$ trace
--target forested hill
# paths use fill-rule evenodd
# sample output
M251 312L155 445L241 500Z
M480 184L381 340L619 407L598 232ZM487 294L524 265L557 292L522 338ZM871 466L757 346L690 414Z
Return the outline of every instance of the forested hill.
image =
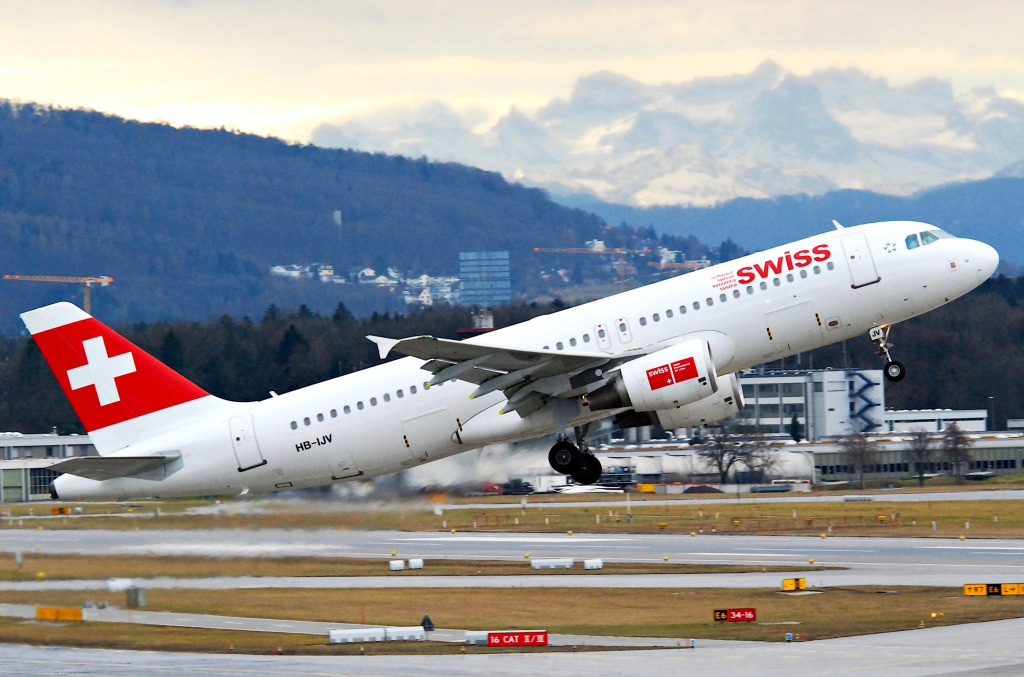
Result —
M634 245L637 235L625 227L608 229L599 217L553 203L542 191L508 183L500 175L459 165L300 145L223 130L202 130L141 123L89 111L56 109L0 101L0 274L114 276L114 285L93 293L93 312L107 321L205 319L223 314L261 316L272 303L284 308L308 307L328 313L341 301L358 314L400 308L396 295L353 288L357 285L302 284L270 277L271 265L326 262L341 274L353 266L396 267L407 273L457 274L459 251L510 250L514 282L521 290L536 274L539 264L533 246L576 247L595 237L611 245ZM81 297L77 286L0 281L0 333L20 331L18 313L44 303Z

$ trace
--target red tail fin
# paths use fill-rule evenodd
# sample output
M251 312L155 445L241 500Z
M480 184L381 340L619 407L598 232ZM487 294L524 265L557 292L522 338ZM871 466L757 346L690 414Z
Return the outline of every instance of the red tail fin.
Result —
M89 433L208 396L205 391L136 346L71 303L59 303L21 314L22 318L85 428Z

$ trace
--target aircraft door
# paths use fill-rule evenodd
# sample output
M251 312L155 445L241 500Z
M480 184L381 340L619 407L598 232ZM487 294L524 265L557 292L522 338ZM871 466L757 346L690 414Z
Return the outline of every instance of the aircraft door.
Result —
M243 472L266 464L268 462L263 457L256 438L254 427L253 417L250 413L230 419L229 426L233 449L238 463L238 471Z
M631 342L632 338L630 327L626 318L620 318L616 320L616 324L618 339L620 343L625 344Z
M765 315L769 344L775 354L789 354L811 349L823 344L823 329L820 316L816 313L811 302L806 301L768 313Z
M851 276L853 288L858 288L877 283L880 279L864 233L858 233L842 238L841 243L844 251Z

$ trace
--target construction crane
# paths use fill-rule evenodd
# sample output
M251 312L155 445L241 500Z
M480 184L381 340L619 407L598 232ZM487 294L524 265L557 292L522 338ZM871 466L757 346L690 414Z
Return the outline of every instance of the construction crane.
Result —
M89 277L47 276L25 275L4 275L4 280L15 280L80 284L84 285L83 298L83 308L87 314L91 314L91 302L90 293L91 287L95 284L102 286L106 286L113 282L113 278L109 276Z
M652 250L633 250L622 248L611 248L602 246L590 248L545 248L535 247L533 252L542 253L594 254L605 255L618 255L619 291L624 291L626 279L626 256L629 254L635 254L644 255L649 254Z

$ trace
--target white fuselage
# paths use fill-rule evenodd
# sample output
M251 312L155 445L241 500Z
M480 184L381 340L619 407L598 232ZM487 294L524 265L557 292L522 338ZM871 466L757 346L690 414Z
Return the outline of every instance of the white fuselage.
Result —
M690 338L706 339L719 374L725 374L864 334L873 327L888 325L922 314L970 291L990 275L999 258L987 244L953 237L908 249L907 238L935 227L913 222L891 222L837 230L494 331L471 341L520 349L645 354ZM517 413L498 414L505 399L500 390L476 399L468 398L476 385L456 380L428 388L424 361L407 357L256 403L229 403L209 397L209 415L186 426L174 425L124 450L135 455L180 450L180 460L147 476L97 481L66 475L56 480L61 499L100 496L170 496L260 492L307 487L385 474L497 442L525 439L555 432L557 423L575 425L612 415L613 411L591 412L580 399L556 403L522 419Z

